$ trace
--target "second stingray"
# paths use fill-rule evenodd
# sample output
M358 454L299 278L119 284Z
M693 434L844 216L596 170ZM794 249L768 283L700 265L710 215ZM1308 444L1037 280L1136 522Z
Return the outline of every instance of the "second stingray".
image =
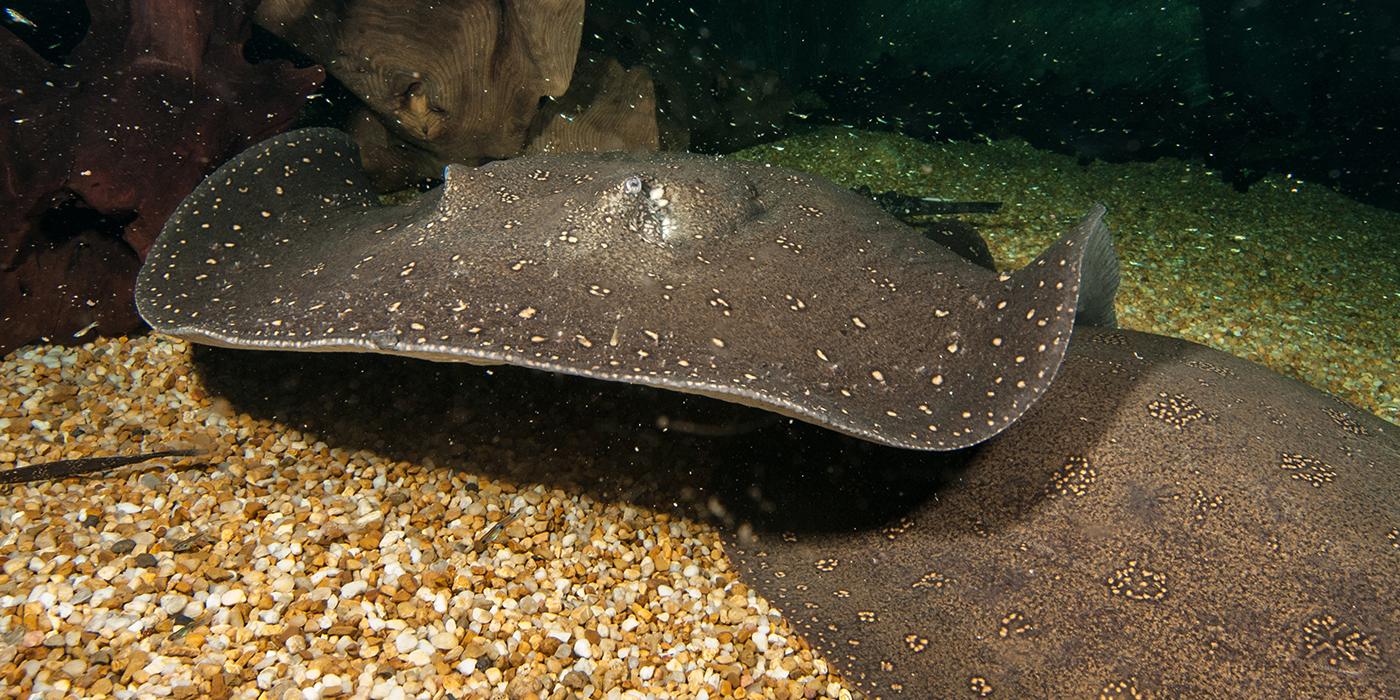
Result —
M216 171L177 209L150 252L137 282L137 307L156 330L200 342L239 348L390 353L444 361L509 364L696 393L764 408L879 443L905 448L951 450L983 442L1019 418L1052 383L1076 321L1110 325L1118 270L1100 206L1026 268L1009 275L978 268L855 194L819 178L779 168L693 155L532 156L475 167L448 166L444 185L403 206L381 206L358 167L354 147L340 131L308 128L259 144Z

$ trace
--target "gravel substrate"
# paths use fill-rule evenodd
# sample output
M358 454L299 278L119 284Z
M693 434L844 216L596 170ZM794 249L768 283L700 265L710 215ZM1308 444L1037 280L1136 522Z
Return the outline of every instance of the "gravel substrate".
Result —
M752 468L730 453L712 450L700 434L740 429L753 413L688 422L692 400L506 368L487 370L382 357L196 350L181 341L158 336L102 340L76 348L29 347L0 363L0 469L43 461L183 448L202 449L202 457L158 460L103 476L0 488L0 697L104 697L811 698L851 696L774 610L735 579L710 521L726 519L716 480ZM1395 382L1400 346L1400 216L1355 204L1321 187L1271 177L1242 195L1199 166L1178 162L1087 166L1013 142L933 146L889 135L826 130L746 154L879 189L1007 203L1000 214L975 217L1004 266L1026 263L1096 200L1108 203L1125 268L1120 315L1126 326L1191 338L1295 375L1395 421L1400 418ZM657 431L661 416L689 431Z
M77 348L28 347L0 364L6 385L0 410L0 466L173 447L203 449L208 456L125 468L110 476L6 487L0 495L0 695L15 697L356 697L561 698L850 697L775 612L733 577L712 526L628 501L640 491L589 469L639 470L619 463L642 449L622 444L598 454L597 465L569 470L586 452L591 426L542 435L526 424L556 397L549 379L480 369L392 359L226 352L214 358L221 395L212 399L184 341L156 336L102 341ZM301 397L318 398L311 421L345 407L315 434L237 410L225 396L262 396L261 381L294 406ZM518 383L541 404L520 412L502 405ZM485 406L451 409L460 392L478 395ZM462 456L463 445L479 445L480 456ZM506 433L518 423L525 443ZM396 374L414 375L391 389ZM298 371L316 375L299 385Z

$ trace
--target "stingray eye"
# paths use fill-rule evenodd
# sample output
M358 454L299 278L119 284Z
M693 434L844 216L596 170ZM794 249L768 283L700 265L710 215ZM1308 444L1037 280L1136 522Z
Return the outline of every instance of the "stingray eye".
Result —
M621 186L622 190L625 194L632 195L641 193L643 186L642 180L639 176L633 175L625 179Z

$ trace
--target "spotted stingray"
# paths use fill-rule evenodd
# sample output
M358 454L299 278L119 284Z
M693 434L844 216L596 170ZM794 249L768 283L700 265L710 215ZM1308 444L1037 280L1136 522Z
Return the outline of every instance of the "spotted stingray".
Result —
M801 633L858 687L877 698L1011 697L1016 698L1400 698L1400 429L1348 404L1249 362L1185 341L1129 331L1079 327L1051 389L1012 428L981 446L945 456L945 479L889 475L879 466L845 474L814 453L768 487L755 531L729 535L726 550L745 579L784 613ZM858 493L866 508L846 507Z
M773 410L871 441L915 449L949 450L979 443L1014 422L1050 384L1062 359L1075 315L1111 318L1116 264L1100 207L1024 270L1005 276L980 268L881 211L865 198L813 176L778 168L691 155L532 156L475 167L448 166L444 184L405 206L380 206L344 133L312 128L274 138L247 151L209 176L171 217L142 268L137 287L138 310L155 329L200 342L243 348L391 353L438 360L509 364L696 393ZM1079 294L1085 264L1098 292Z

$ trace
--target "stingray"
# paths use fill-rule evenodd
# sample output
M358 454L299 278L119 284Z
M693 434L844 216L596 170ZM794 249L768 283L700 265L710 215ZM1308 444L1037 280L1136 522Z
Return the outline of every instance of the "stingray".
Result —
M779 168L694 155L534 155L475 167L447 166L443 184L404 206L381 206L358 166L355 148L341 131L307 128L256 145L211 174L172 214L144 264L137 283L137 309L155 330L204 343L238 348L389 353L443 361L507 364L700 394L775 411L873 442L914 449L951 450L979 443L1013 423L1053 381L1076 317L1110 322L1117 270L1101 206L1020 272L999 275L975 265L882 211L865 198L819 178Z
M448 166L443 186L404 206L383 206L371 195L342 134L308 129L263 143L216 171L176 210L138 278L137 307L155 329L191 340L236 348L390 353L434 360L501 363L711 396L792 416L825 428L928 459L913 475L876 462L843 481L817 449L778 475L747 527L728 534L726 546L743 579L775 604L842 674L875 697L1394 697L1400 611L1400 444L1394 426L1256 365L1183 341L1110 328L1117 267L1100 206L1024 270L1002 275L980 267L889 216L859 195L789 170L695 156L534 156L472 168Z
M1396 427L1333 397L1244 360L1189 342L1140 332L1077 327L1063 365L1046 395L1006 432L968 451L942 479L881 478L881 466L832 478L826 455L812 455L757 489L766 495L748 528L726 534L726 552L744 580L782 611L800 633L855 685L875 698L1009 697L1014 698L1400 698L1400 693L1400 433ZM852 493L871 506L851 509Z

